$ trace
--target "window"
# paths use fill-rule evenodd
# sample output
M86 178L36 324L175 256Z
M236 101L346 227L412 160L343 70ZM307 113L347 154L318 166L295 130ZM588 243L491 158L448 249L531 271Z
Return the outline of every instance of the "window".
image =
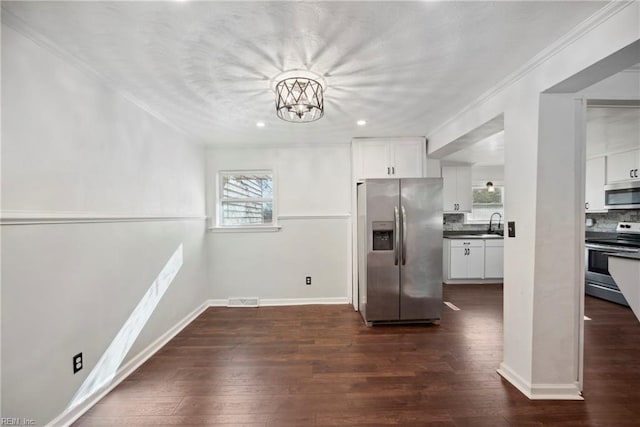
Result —
M270 226L274 225L273 175L271 171L245 171L241 172L219 172L219 195L218 226L224 227L245 226Z
M504 208L503 204L504 190L504 186L495 186L493 192L489 192L486 186L472 186L472 195L473 199L472 212L467 217L467 222L489 222L491 216L494 212L498 212L504 216Z

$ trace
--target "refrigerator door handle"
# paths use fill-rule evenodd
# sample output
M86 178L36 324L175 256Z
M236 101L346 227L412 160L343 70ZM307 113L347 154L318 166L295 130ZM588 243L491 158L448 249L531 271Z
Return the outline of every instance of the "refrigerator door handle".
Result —
M398 253L399 242L400 222L399 214L397 205L394 208L394 237L395 235L394 241L395 239L394 246L394 265L398 265L399 258Z
M407 232L407 228L406 226L407 222L406 211L404 206L401 206L402 216L402 265L406 265L406 258Z

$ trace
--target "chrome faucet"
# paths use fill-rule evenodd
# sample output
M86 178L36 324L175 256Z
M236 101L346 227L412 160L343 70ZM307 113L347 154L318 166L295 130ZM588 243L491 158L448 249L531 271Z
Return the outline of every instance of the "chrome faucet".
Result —
M498 231L500 228L500 223L502 216L500 212L495 212L491 214L489 226L488 232L490 233L493 232L492 227L492 223L494 215L498 215L499 216L498 223Z

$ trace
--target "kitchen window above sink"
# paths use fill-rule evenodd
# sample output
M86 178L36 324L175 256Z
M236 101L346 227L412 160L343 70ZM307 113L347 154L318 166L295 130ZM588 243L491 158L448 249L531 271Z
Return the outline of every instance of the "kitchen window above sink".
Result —
M504 216L504 185L494 185L494 191L489 191L486 186L472 186L472 193L473 200L472 207L472 212L466 215L466 223L489 223L492 214L499 212L503 218Z

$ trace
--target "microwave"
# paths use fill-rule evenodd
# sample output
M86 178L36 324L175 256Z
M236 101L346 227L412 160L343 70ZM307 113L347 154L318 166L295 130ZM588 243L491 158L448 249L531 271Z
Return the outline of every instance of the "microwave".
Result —
M640 181L629 181L627 182L622 182L605 185L605 209L640 209Z

